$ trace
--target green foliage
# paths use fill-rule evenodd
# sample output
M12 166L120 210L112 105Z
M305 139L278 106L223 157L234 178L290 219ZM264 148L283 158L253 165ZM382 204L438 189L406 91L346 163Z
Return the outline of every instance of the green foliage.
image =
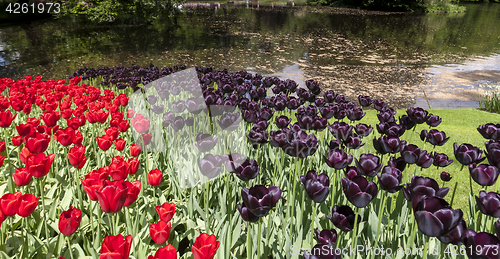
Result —
M485 93L478 98L480 98L479 103L479 107L487 111L493 112L500 113L500 85L496 84L484 84L480 85L480 88L484 89Z
M461 12L465 11L465 7L452 4L450 0L308 0L305 2L309 5L320 5L343 6L374 10L393 11L417 11L417 10L429 12L434 11Z
M179 3L184 1L182 0L89 0L87 1L73 0L64 1L61 10L61 12L58 17L73 15L83 15L92 21L103 22L113 22L116 18L120 18L126 15L133 15L137 18L142 18L148 20L156 19L163 14L172 14L175 10L173 7L174 3Z

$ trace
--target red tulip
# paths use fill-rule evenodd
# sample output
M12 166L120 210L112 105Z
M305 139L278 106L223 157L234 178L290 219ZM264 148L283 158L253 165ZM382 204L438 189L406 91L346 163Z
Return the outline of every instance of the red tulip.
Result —
M24 140L23 136L15 136L13 137L12 138L12 142L14 146L21 146L19 145L23 144Z
M122 235L120 234L116 236L108 236L104 238L101 248L101 254L99 259L127 259L129 258L132 241L133 240L132 235L129 235L124 239Z
M148 132L150 127L150 121L144 115L140 114L139 114L132 118L131 122L134 129L140 134L142 134Z
M5 141L0 141L0 152L4 152L6 148L6 144Z
M142 148L141 147L140 145L133 143L130 147L130 155L135 157L139 156L140 153Z
M161 220L165 222L169 222L173 217L175 213L175 204L173 203L168 203L166 202L160 206L156 206L156 210Z
M35 133L34 135L25 137L25 140L26 146L31 153L36 154L44 152L48 147L50 140L50 136L46 134Z
M117 139L119 134L119 132L117 128L115 127L110 127L105 130L107 136L108 135L110 137L111 141L113 141Z
M75 131L75 135L73 139L73 143L76 145L82 145L83 137L82 133L76 130Z
M102 210L107 213L115 213L121 210L124 204L127 197L127 193L128 189L122 180L118 181L113 181L105 180L102 190L95 190L95 193L99 201Z
M73 110L71 109L64 109L61 111L61 115L64 119L68 119L72 117L70 116L73 116Z
M28 157L34 155L25 147L23 147L19 153L19 157L21 162L25 164L26 164L27 159Z
M54 127L49 127L45 125L41 125L37 127L37 131L40 133L45 133L49 135L55 134L59 129L59 125L55 125Z
M75 131L73 128L69 127L66 128L58 131L55 135L56 140L62 145L64 146L68 146L74 143Z
M40 116L43 120L45 124L46 125L51 128L55 126L57 123L57 122L61 117L61 116L57 111L54 111L50 112L45 112L40 115Z
M148 259L177 259L177 252L174 247L174 246L170 244L166 246L157 250L154 256L150 255L149 254Z
M70 148L68 152L68 157L70 164L74 166L78 169L82 169L85 164L87 160L85 156L85 151L86 147L84 146L75 146L71 148Z
M19 199L19 206L17 209L17 214L22 217L27 217L31 215L38 205L38 202L39 198L34 195L27 193L25 194L20 196Z
M152 169L147 175L147 179L148 183L152 186L157 186L161 183L163 175L161 171L158 169Z
M117 125L117 129L118 128L120 132L124 132L128 130L129 126L129 122L125 120L120 121Z
M0 155L0 167L3 166L4 161L5 157L2 155Z
M82 219L82 215L81 210L71 206L68 210L62 212L59 218L58 224L59 230L63 235L68 236L72 235L78 228L80 224Z
M37 127L40 124L41 120L42 119L34 118L27 118L27 124L29 124L33 127Z
M152 135L150 133L146 133L144 134L140 137L141 143L145 144L143 145L148 145L151 141L152 139Z
M88 121L93 124L94 123L98 122L102 123L106 122L109 113L99 109L100 110L90 110L85 113L85 116Z
M103 187L103 180L101 179L92 178L92 174L87 174L89 175L85 175L85 180L80 179L81 182L84 190L88 195L90 200L95 201L99 200L98 199L95 193L96 191L100 191Z
M53 161L55 157L55 154L51 154L47 156L46 157L44 153L41 153L27 157L26 164L29 171L31 175L35 177L40 178L48 174L49 171Z
M138 170L138 169L140 162L137 158L130 158L126 161L129 163L130 170L129 174L134 175Z
M104 135L101 137L96 137L97 143L100 149L104 151L108 150L111 147L112 143L112 142L109 136L108 135Z
M220 242L216 240L216 236L214 235L209 235L205 233L201 233L201 235L197 237L195 242L193 246L192 247L192 251L194 259L213 259L217 250L220 246Z
M13 116L10 110L6 110L8 111L0 111L0 127L6 128L10 126L13 120L16 118L17 114L16 114Z
M3 221L8 217L4 215L1 209L0 210L0 228L3 222Z
M4 215L7 216L14 216L17 212L20 202L20 196L22 195L20 191L15 193L7 193L3 195L0 199L0 208Z
M122 180L126 179L130 171L130 169L129 164L125 161L123 157L119 156L115 156L117 157L113 157L112 161L109 167L110 172L110 176L115 180Z
M168 223L160 220L157 224L151 224L149 228L150 232L150 235L154 242L158 244L162 244L166 242L168 239L170 234L171 226L171 222L169 221Z
M141 182L137 180L132 182L126 181L125 180L125 184L128 189L127 193L127 197L125 201L124 206L127 207L133 204L136 200L137 199L141 189Z
M131 118L135 115L135 111L131 110L127 110L126 113L128 118Z
M34 127L31 125L27 123L28 124L22 124L15 126L17 131L20 136L27 136L34 131Z
M122 139L116 139L115 142L115 146L118 151L122 151L124 149L126 142L126 140Z
M25 186L31 183L32 177L27 168L17 168L13 174L12 177L17 186Z

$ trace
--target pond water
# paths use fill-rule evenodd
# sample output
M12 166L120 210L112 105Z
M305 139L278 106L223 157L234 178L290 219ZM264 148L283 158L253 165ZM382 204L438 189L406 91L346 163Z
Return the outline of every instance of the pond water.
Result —
M500 81L500 3L465 4L466 13L450 14L411 14L371 12L341 8L292 6L292 2L276 3L236 2L231 3L186 4L182 6L183 13L175 17L162 18L151 24L143 24L134 20L103 24L91 24L76 19L42 20L29 23L0 25L0 77L20 78L26 75L41 75L45 78L65 78L79 68L138 64L144 66L152 63L160 67L184 64L188 66L212 66L217 69L226 68L231 71L247 70L265 75L295 79L299 84L308 79L318 80L322 86L343 94L352 99L361 94L384 99L397 109L418 105L424 107L476 107L478 95L477 83L488 81Z

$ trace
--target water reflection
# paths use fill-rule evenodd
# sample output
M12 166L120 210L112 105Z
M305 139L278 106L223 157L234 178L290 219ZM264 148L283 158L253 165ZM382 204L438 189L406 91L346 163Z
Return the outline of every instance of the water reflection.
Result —
M500 40L500 6L492 4L467 5L468 11L464 14L443 14L439 15L375 13L341 8L295 7L293 1L266 5L250 1L236 1L228 4L214 3L186 3L178 7L184 11L180 16L163 18L149 25L136 20L96 25L83 22L76 19L40 21L22 25L7 25L0 27L0 61L4 63L0 68L0 77L20 78L27 74L55 78L65 77L80 68L138 64L143 66L152 63L159 67L183 64L190 66L212 66L217 69L227 68L232 71L251 69L255 73L291 78L301 82L310 79L318 80L322 85L353 99L359 94L369 95L387 100L394 107L407 107L417 104L420 93L429 87L429 70L437 65L460 64L472 58L490 56L498 52ZM498 67L490 67L492 71L500 70Z

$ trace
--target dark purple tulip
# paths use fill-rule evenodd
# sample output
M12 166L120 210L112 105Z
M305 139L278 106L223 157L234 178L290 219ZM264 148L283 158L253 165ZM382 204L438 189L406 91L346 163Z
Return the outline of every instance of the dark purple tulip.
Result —
M356 108L358 109L352 109L348 110L347 115L347 116L349 120L354 121L361 120L366 114L366 112L362 112L364 111L360 108Z
M264 130L258 127L256 127L254 126L250 131L247 137L255 147L255 146L267 143L269 138L267 131Z
M156 104L156 103L158 99L158 97L154 95L151 95L146 98L149 104L150 103L152 105Z
M449 165L453 162L453 160L449 160L447 155L442 153L439 153L435 152L434 155L434 160L433 165L437 167L445 167Z
M365 177L361 176L355 176L352 180L346 177L342 179L342 184L344 193L349 201L355 206L359 208L363 208L367 206L373 198L375 198L378 192L377 184L368 181Z
M268 128L269 124L269 122L265 120L258 118L256 119L255 119L253 123L254 127L261 128L259 129L266 130Z
M305 114L296 114L297 122L298 124L302 129L309 130L313 128L313 125L316 120L316 117L314 116L309 115Z
M296 109L302 105L302 101L299 99L294 98L296 97L292 98L291 96L290 100L287 105L288 109L293 110L295 110Z
M330 150L336 149L340 148L340 141L336 140L332 140L330 141L328 146Z
M154 104L156 105L152 105L151 109L155 114L159 114L163 113L164 109L164 105L162 104Z
M461 209L453 210L443 198L437 197L423 197L418 204L414 212L416 222L420 231L430 237L436 237L445 235L451 232L463 219L463 213Z
M385 122L386 123L394 122L395 123L396 121L393 114L389 111L384 111L386 112L381 112L377 114L380 124L381 123Z
M479 209L483 214L491 216L496 218L500 218L500 194L493 192L480 191L479 196L475 196L476 199L476 203Z
M427 124L432 127L437 127L442 121L442 119L438 116L430 114L427 120L426 121Z
M370 106L372 103L373 102L369 96L367 96L359 95L358 98L359 104L364 107Z
M380 100L374 100L373 102L375 110L380 111L384 108L388 106L387 105L384 101Z
M270 210L276 205L281 196L281 191L279 187L275 186L271 186L267 188L262 185L257 185L249 189L245 188L244 187L241 191L242 198L247 208L254 214L259 217L263 217L267 215Z
M477 128L478 132L486 139L491 139L496 140L500 137L499 132L498 126L492 123L486 123L488 124L481 125Z
M278 128L283 129L283 128L287 128L291 121L291 119L286 116L283 115L281 116L276 117L275 122Z
M431 129L428 133L426 137L426 141L435 146L441 146L445 144L449 139L451 137L446 137L446 136L445 132L441 132L435 129Z
M496 141L487 141L489 142L485 142L486 150L487 151L486 156L490 165L497 166L495 167L500 168L500 142Z
M438 236L438 238L442 243L447 244L460 245L464 244L464 239L466 235L467 228L465 220L462 219L458 225L447 234L440 236Z
M270 143L275 147L281 148L286 146L288 143L289 129L282 129L284 130L272 131L270 133Z
M429 117L429 113L425 110L423 108L417 107L410 107L406 111L411 120L416 124L421 124L425 122L426 122Z
M452 178L450 174L446 172L442 172L440 175L441 180L445 182L449 182Z
M234 163L228 165L232 166L231 170L227 170L230 172L235 173L238 178L243 181L248 181L252 179L256 178L259 173L259 166L257 162L258 161L252 160L249 161L247 158L241 165L237 166L236 167ZM226 168L227 169L227 165Z
M316 116L314 123L312 128L317 131L321 131L325 129L328 125L328 122L326 118Z
M381 123L376 125L377 129L378 132L382 134L386 134L386 135L398 137L402 136L405 132L406 130L404 126L393 122L389 123Z
M260 110L260 118L261 118L265 120L270 120L268 119L272 118L273 114L274 114L274 110L273 110L269 108L265 107Z
M482 186L491 186L495 184L497 180L500 173L497 167L484 164L477 165L477 167L475 163L470 165L469 164L469 169L472 179L477 183Z
M338 103L342 103L346 101L345 98L345 96L340 94L337 94L335 97L335 102Z
M316 99L314 103L315 105L319 107L324 107L322 106L326 105L326 103L324 99Z
M428 152L424 150L422 150L415 145L411 144L407 144L402 147L401 146L400 153L406 163L410 164L414 164L423 156Z
M195 114L199 114L202 110L204 105L202 98L190 98L185 101L185 103L186 109L191 113L197 115Z
M374 147L377 152L383 155L389 153L396 154L394 153L400 152L400 147L406 145L406 141L402 140L401 140L397 137L384 135L378 139L374 136L373 143Z
M299 123L293 123L295 124L291 124L289 128L289 129L295 133L296 132L303 131L303 129L297 124Z
M428 131L424 129L424 130L421 131L420 135L420 139L425 142L425 140L426 140L429 133Z
M240 113L235 113L227 112L229 113L224 113L218 121L217 119L217 122L222 129L228 131L233 131L238 128L240 121L241 123Z
M333 149L335 150L330 150L327 155L328 156L324 156L325 161L329 167L337 169L342 169L346 167L350 164L351 164L353 159L352 155L349 155L345 152L340 149Z
M468 231L468 235L465 239L465 250L468 258L475 259L498 259L499 257L500 242L499 238L494 235L490 233L485 232L481 232L474 235L472 231Z
M399 118L399 123L404 126L406 130L408 130L412 129L415 125L415 124L408 115L404 115L400 117Z
M360 136L366 137L367 136L372 132L373 128L372 126L369 126L365 124L359 123L361 124L357 124L354 129L356 133Z
M241 110L245 110L248 109L252 110L249 107L250 100L247 98L242 98L239 102L239 106Z
M237 205L237 208L243 220L247 221L248 222L257 222L259 219L259 217L252 213L245 205L245 203L242 204L244 205Z
M201 173L205 176L209 178L214 178L218 175L221 170L222 160L222 159L219 155L206 154L203 159L198 158L198 165Z
M308 80L306 81L305 82L306 86L314 95L318 95L321 91L321 88L318 82L313 80Z
M317 203L323 202L327 197L330 191L329 185L330 183L329 179L327 175L323 173L319 175L313 170L309 170L305 176L300 176L300 180L303 184L305 189L306 197L307 197Z
M388 162L388 165L392 167L398 168L401 172L403 172L407 164L402 157L397 158L391 157L390 158Z
M417 166L419 166L423 168L428 168L433 164L434 160L434 159L431 153L427 153L426 151L422 151L426 153L422 154L421 154L416 162Z
M382 171L382 172L379 176L378 175L380 188L387 191L391 193L394 193L400 190L404 186L400 184L402 179L402 174L400 170L396 168L388 166L385 166Z
M172 120L170 126L175 130L173 131L177 131L181 130L184 127L185 123L185 121L182 116L177 116Z
M332 216L327 215L326 217L334 224L334 226L345 232L348 232L352 230L354 226L355 220L355 214L353 210L348 206L344 205L342 206L334 205L332 209ZM359 224L361 220L361 218L359 214L357 223Z
M346 167L344 172L346 177L352 180L352 178L356 176L361 175L358 171L359 170L355 167L353 166L350 166Z
M357 149L363 146L365 143L362 142L360 137L354 134L350 135L345 142L346 147L350 149Z
M324 92L324 100L328 103L333 103L335 100L336 94L331 90Z
M182 101L179 101L172 103L172 109L174 113L179 113L183 112L186 108L184 101L180 100Z
M473 163L478 163L482 162L485 158L481 158L481 155L483 151L478 148L473 146L470 144L461 144L459 147L457 143L453 144L454 149L454 153L457 160L458 161L463 165L469 165Z
M342 120L347 114L346 110L342 109L340 109L335 111L335 108L334 110L334 118L338 120Z
M247 161L246 157L238 154L236 153L232 154L227 154L223 155L223 160L225 167L228 172L232 173L236 172L235 169L236 168L240 166L246 161Z
M282 111L287 107L286 102L286 101L281 98L276 98L274 101L274 108L278 111Z
M359 160L355 158L355 163L359 173L365 176L374 177L381 169L383 165L380 163L380 159L378 156L371 154L361 154Z
M309 135L304 131L300 130L292 134L292 139L288 143L283 149L285 153L293 157L304 158L311 155L315 153L318 147L317 139L313 133Z
M344 122L339 122L337 121L332 124L333 125L328 126L328 128L333 135L337 140L343 140L343 141L347 140L347 137L351 135L353 131L353 126L350 125Z
M199 150L201 152L207 152L211 150L217 143L218 138L216 137L218 136L213 136L209 134L203 134L201 133L196 136L196 141L195 145Z
M336 244L337 238L337 233L335 229L327 230L329 229L325 229L321 230L316 230L315 233L319 244L329 244L333 245Z
M242 110L242 117L245 122L249 123L253 123L254 121L258 116L257 112L256 112L253 110Z
M427 196L431 197L436 196L442 198L444 198L449 191L449 188L445 187L440 189L438 183L434 179L427 177L417 176L413 176L411 183L407 184L403 189L406 200L412 202L412 206L416 206L423 196Z
M329 106L325 107L321 107L320 109L320 113L323 118L328 119L332 118L335 112L333 107L332 106Z

